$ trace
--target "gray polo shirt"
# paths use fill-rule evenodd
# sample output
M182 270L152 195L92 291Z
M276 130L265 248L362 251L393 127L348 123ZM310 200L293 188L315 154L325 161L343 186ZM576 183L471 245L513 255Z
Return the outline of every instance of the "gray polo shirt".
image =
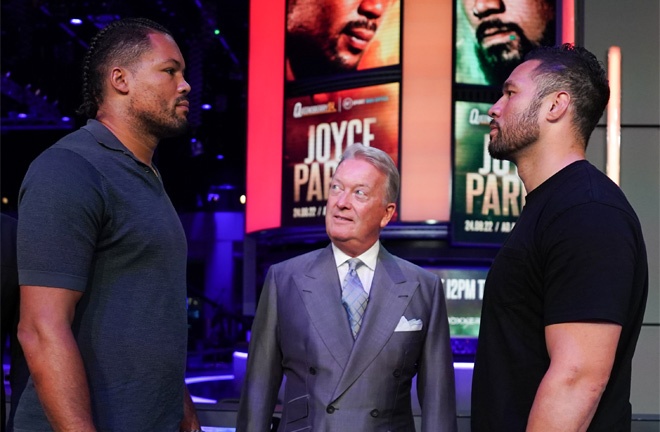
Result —
M84 292L77 308L72 328L83 358L90 388L94 421L100 431L176 431L183 414L184 380L187 340L186 287L187 244L180 220L165 191L160 178L147 166L136 159L107 128L97 121L91 119L86 126L66 136L44 152L32 163L23 182L19 196L18 259L20 284L64 288ZM50 430L31 379L19 403L15 419L16 430Z

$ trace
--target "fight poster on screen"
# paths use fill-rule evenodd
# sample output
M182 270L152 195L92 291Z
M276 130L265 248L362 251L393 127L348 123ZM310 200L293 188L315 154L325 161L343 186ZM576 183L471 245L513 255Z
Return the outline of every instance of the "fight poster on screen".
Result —
M324 225L325 207L328 195L329 182L346 147L354 143L375 147L387 152L398 166L399 132L399 82L291 98L285 101L285 131L283 155L282 226Z
M457 101L455 106L454 174L451 225L452 241L457 244L500 245L514 226L524 204L525 194L524 186L517 173L515 165L508 161L502 161L491 158L488 152L490 118L487 113L491 104Z

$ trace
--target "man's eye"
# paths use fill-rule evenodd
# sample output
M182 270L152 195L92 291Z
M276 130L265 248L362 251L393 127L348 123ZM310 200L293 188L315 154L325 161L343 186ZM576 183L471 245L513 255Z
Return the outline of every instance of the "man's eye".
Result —
M175 71L176 70L169 68L171 69L166 69L165 72L171 75L174 75Z

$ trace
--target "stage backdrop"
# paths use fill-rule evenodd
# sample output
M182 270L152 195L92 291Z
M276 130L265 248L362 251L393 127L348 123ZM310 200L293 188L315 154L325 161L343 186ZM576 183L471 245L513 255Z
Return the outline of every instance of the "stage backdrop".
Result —
M451 169L452 52L452 2L420 2L405 2L401 9L402 54L400 64L401 72L398 84L387 84L385 88L395 96L388 96L387 105L395 105L394 100L399 100L398 152L394 152L401 171L402 186L399 204L399 220L407 222L428 221L449 221ZM286 196L294 191L283 191L282 184L293 180L283 170L286 165L284 143L286 118L291 112L284 101L285 69L284 24L286 20L286 0L252 0L250 16L250 53L248 91L248 143L246 229L247 233L283 226L293 221L282 220L285 213L292 218L293 208L284 209L292 200ZM374 131L384 139L380 118ZM299 209L298 213L310 212L311 203L306 210ZM393 126L387 126L389 140ZM305 97L320 97L317 92ZM304 133L306 138L309 129L308 124ZM384 56L382 45L379 56ZM367 99L357 94L356 99ZM365 108L355 106L352 110ZM309 121L321 121L317 118Z
M482 150L486 144L483 131L487 107L478 90L466 98L457 96L461 86L481 87L468 79L455 81L455 49L459 39L454 33L457 14L455 2L421 1L399 2L383 34L396 37L395 29L400 24L400 57L391 42L375 41L373 51L365 55L365 63L356 74L372 68L399 68L399 78L389 85L397 87L399 104L398 152L394 151L401 171L402 181L398 218L401 222L451 222L452 239L458 243L499 244L523 203L524 192L519 192L511 178L512 168L489 161ZM328 127L332 138L332 123L340 134L342 121L350 122L348 117L322 119L323 113L317 118L296 122L286 117L292 114L290 103L298 96L291 93L285 101L285 46L286 0L252 0L250 15L250 46L248 90L248 119L246 233L296 224L319 223L319 193L314 188L319 187L333 168L298 167L297 178L294 165L301 164L300 155L288 155L288 151L299 152L309 147L310 126L314 126L314 141L319 133L322 140ZM574 0L556 0L558 39L564 42L574 41ZM303 94L300 102L316 104L315 99L342 98L341 91L355 89L353 85ZM296 135L294 148L283 148L287 132ZM477 107L480 125L470 123L471 107ZM300 204L296 202L295 180L299 182ZM478 163L490 163L491 172L486 172L487 167ZM318 154L323 158L325 150L322 146ZM363 128L367 117L360 116ZM367 99L357 94L354 99ZM358 133L354 122L351 130ZM306 168L310 177L305 181ZM322 124L321 133L315 128ZM387 140L394 136L387 132ZM457 146L452 153L454 139ZM455 196L450 200L452 188Z

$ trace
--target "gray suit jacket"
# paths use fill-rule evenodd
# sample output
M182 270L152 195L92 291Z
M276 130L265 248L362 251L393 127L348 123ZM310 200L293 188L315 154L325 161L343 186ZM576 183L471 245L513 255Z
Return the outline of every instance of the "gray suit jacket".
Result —
M454 374L444 294L438 276L390 254L381 246L362 327L355 342L351 334L346 312L341 303L341 287L331 246L271 266L260 299L252 330L246 374L238 414L237 432L268 432L283 374L286 380L279 431L326 431L330 432L415 431L411 405L412 378L417 374L417 389L422 411L422 430L430 432L456 431ZM407 319L422 319L422 331L394 331L403 315Z

